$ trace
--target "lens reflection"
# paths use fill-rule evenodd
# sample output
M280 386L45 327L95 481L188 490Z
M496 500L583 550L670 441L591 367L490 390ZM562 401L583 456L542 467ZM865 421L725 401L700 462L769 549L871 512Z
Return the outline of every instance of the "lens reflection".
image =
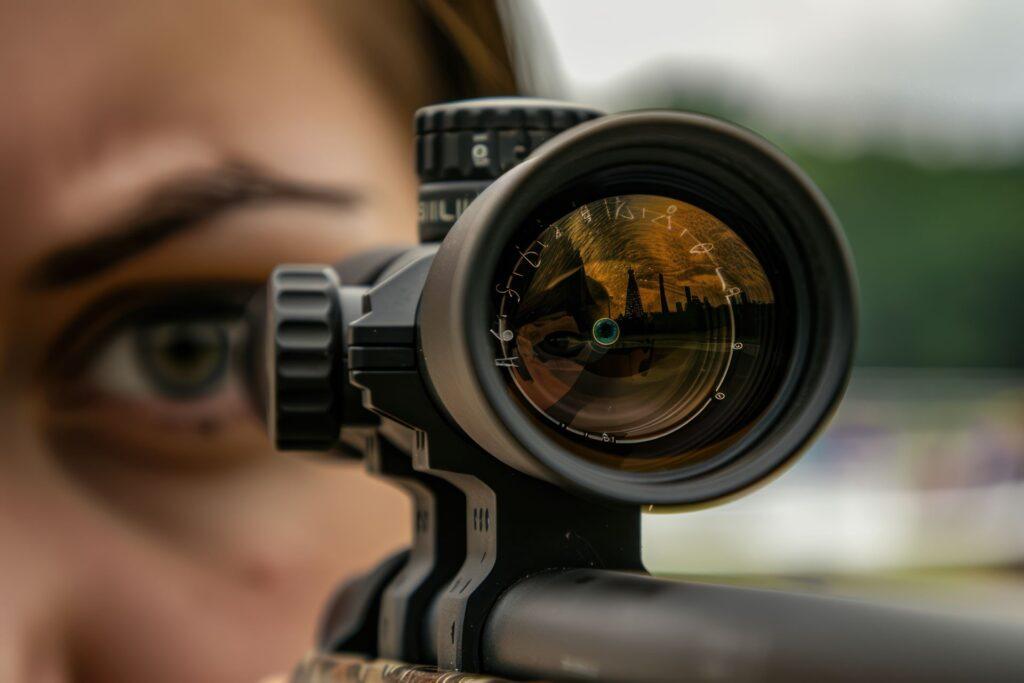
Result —
M579 207L542 229L531 243L514 247L518 253L510 272L498 282L500 329L495 332L511 384L536 411L563 431L600 442L622 444L649 442L672 433L742 397L728 395L749 372L772 313L773 293L764 270L751 250L733 230L708 212L685 202L655 195L631 195L605 198Z

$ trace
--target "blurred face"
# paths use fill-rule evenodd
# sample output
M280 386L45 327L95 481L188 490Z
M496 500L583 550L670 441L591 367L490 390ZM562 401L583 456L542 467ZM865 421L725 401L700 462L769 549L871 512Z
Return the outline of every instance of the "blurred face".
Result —
M241 309L253 287L279 262L330 262L368 247L413 239L415 190L405 116L317 9L303 4L149 0L143 3L10 2L0 5L0 76L6 101L0 110L0 435L0 680L247 681L287 668L310 645L315 617L331 586L405 541L406 507L401 495L365 477L357 467L273 454L244 396L237 360L246 335Z

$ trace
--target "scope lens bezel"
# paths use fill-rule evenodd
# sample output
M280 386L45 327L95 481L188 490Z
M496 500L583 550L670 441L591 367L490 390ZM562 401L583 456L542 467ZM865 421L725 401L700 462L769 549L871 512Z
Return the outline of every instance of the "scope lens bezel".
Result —
M849 255L838 224L820 193L791 161L759 137L730 124L698 115L672 112L645 112L610 117L588 123L560 135L480 197L486 203L474 220L480 233L466 240L464 291L453 294L463 298L466 344L477 384L503 429L545 473L581 491L620 502L677 506L697 505L735 495L770 476L798 454L830 414L844 388L852 357L855 322L854 286ZM686 201L708 210L740 235L769 271L778 301L789 301L793 307L789 356L771 401L746 432L711 458L676 470L656 472L624 471L587 461L558 441L511 395L501 369L496 367L490 334L494 306L490 290L505 250L527 224L564 215L568 202L628 193L657 194Z
M607 197L641 194L662 196L694 205L721 220L749 246L764 269L776 275L768 279L774 295L774 333L757 366L764 376L750 389L772 392L769 396L741 393L725 411L726 415L711 425L699 421L692 427L643 443L603 443L554 430L518 392L510 390L525 412L541 429L550 430L550 438L578 456L605 468L627 470L653 481L693 476L714 469L736 457L759 437L765 426L761 418L770 416L773 401L789 395L794 387L785 385L784 378L794 376L796 359L788 353L795 337L797 320L789 313L802 308L790 279L801 274L785 271L786 260L777 242L763 238L771 229L760 224L765 207L750 206L743 196L733 193L714 192L703 182L705 178L696 171L698 159L691 159L687 170L656 163L616 166L593 173L542 202L524 222L515 238L516 244L523 244L577 206ZM506 251L498 260L498 273L509 271L516 252ZM736 378L730 378L723 388L727 393ZM689 457L680 457L683 451L690 451Z

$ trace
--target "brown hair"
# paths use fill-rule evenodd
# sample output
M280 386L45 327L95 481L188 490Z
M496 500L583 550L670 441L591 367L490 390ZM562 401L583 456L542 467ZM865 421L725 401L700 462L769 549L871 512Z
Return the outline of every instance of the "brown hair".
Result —
M414 109L435 102L472 97L516 94L517 88L508 41L504 32L496 0L320 0L332 17L339 36L353 51L390 99L394 99L406 121Z
M456 87L468 96L511 95L517 91L509 47L495 2L490 0L420 0L429 19L434 22L442 41L447 41L451 53L448 57L448 65L457 79Z

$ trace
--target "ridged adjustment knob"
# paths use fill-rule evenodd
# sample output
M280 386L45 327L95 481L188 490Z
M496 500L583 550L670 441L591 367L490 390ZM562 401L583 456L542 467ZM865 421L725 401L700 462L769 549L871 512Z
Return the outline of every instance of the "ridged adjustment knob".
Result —
M599 110L557 101L526 98L486 98L429 106L418 110L415 117L417 171L422 182L453 180L495 179L521 161L542 143L559 132L602 115Z
M268 421L273 441L279 450L327 450L337 441L341 424L341 401L336 389L341 356L339 282L333 267L321 265L284 265L276 268L270 277L267 295L267 316L268 328L266 357L268 362Z

